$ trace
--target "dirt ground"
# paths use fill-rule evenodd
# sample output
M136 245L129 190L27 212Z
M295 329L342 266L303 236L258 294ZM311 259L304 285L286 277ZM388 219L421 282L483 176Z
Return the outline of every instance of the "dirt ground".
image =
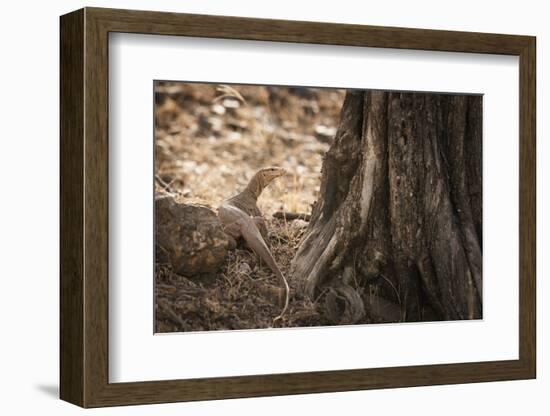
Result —
M333 89L307 89L301 88L157 82L155 88L155 166L157 195L170 194L181 202L199 203L214 209L225 199L241 191L258 169L268 166L282 166L290 173L271 184L261 195L258 204L268 224L270 245L275 258L285 277L307 223L301 220L287 221L273 218L272 214L278 211L310 214L318 195L322 160L335 134L345 91ZM206 279L193 279L174 273L169 264L156 264L155 282L156 332L244 329L271 327L273 318L281 311L270 299L269 295L277 283L273 274L251 251L240 248L230 252L225 265L219 273ZM290 279L291 299L289 309L279 326L287 327L324 325L328 323L319 311L316 304L297 295Z

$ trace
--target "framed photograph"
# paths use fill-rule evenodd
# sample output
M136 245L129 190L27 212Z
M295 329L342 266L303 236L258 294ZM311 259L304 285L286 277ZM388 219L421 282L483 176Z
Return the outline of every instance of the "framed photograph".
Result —
M535 277L535 37L91 8L61 16L61 264L60 345L61 399L85 407L93 407L536 378Z

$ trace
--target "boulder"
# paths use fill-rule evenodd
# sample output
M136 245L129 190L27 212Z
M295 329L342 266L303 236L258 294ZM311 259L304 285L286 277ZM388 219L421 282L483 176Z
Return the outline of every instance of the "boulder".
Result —
M215 212L207 207L200 205L179 203L169 196L165 196L155 199L155 241L156 263L170 263L176 273L189 277L217 272L224 263L228 250L234 242L223 230Z

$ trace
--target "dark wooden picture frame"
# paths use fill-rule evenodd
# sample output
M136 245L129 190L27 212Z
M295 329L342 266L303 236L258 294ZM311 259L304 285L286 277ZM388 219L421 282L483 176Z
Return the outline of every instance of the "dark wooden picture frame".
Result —
M536 378L536 283L535 268L536 234L536 192L535 159L536 95L535 82L536 42L534 37L524 36L288 21L93 8L86 8L62 16L60 23L61 107L60 228L60 395L63 400L85 407L90 407L343 391L383 388L526 379ZM519 147L520 162L519 257L519 359L513 360L280 374L122 383L109 383L108 374L108 79L108 35L115 32L355 46L511 55L519 56L520 76L519 112L520 116Z

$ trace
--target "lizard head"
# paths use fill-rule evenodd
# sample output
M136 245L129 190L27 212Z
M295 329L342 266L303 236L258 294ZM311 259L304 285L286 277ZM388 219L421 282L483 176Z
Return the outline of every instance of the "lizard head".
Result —
M247 186L246 191L254 196L254 198L258 198L262 192L264 188L270 184L273 180L286 174L286 170L282 168L278 167L267 167L259 170L252 178Z
M278 167L267 167L261 169L257 174L260 178L262 187L265 187L275 179L282 176L286 174L286 170L282 168Z

